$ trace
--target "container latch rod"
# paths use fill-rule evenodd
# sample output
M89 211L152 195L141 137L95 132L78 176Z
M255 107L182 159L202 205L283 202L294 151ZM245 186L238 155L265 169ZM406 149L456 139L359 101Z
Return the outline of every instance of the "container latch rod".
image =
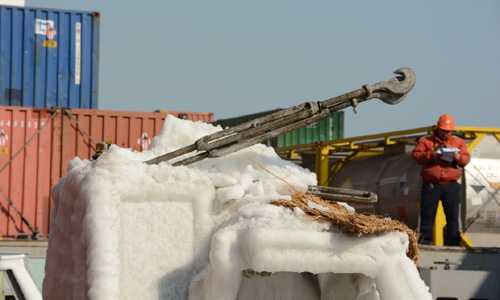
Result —
M377 203L378 199L376 194L368 191L364 191L347 189L331 187L321 186L314 186L310 185L312 186L308 186L308 192L328 201L333 201L351 203L373 204Z

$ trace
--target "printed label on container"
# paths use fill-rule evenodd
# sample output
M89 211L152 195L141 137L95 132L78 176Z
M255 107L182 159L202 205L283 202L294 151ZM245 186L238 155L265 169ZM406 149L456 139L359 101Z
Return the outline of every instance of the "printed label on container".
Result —
M9 139L7 134L5 134L3 129L1 130L0 131L0 147L2 147L6 146L7 142Z
M35 19L35 34L44 35L50 40L54 39L54 38L57 33L56 29L55 31L54 21L52 20Z
M5 155L9 154L8 147L0 147L0 155Z
M76 22L75 27L76 32L75 33L75 85L80 85L81 81L81 22Z
M151 144L151 139L149 138L147 133L143 133L141 137L141 138L138 139L137 142L141 147L143 149L140 151L147 150Z
M44 40L43 43L43 47L46 47L57 48L57 41Z
M470 181L469 185L473 186L478 192L480 191L479 187L486 188L484 187L490 186L495 189L500 188L500 161L497 159L477 158L473 158L470 163L465 167L466 171L473 177L468 181Z

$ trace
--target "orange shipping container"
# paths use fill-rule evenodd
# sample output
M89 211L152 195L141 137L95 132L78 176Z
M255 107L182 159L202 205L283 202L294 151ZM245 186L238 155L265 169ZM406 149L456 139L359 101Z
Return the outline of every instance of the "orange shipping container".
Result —
M49 109L26 107L0 106L0 237L14 237L21 233L44 237L49 233L50 213L52 207L51 196L51 188L58 183L59 178L66 176L66 167L70 160L77 156L82 159L89 159L95 152L96 142L111 140L120 147L141 151L148 148L153 137L159 134L163 126L167 113L179 118L205 122L213 122L213 113L205 113L170 111L158 111L153 113L61 108Z

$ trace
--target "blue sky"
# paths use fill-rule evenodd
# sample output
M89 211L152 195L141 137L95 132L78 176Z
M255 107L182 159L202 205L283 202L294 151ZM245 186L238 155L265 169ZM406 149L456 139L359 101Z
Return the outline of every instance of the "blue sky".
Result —
M411 67L416 74L417 82L413 90L403 102L393 106L374 100L361 104L357 116L349 109L345 110L345 136L350 137L433 125L441 114L448 113L454 116L457 126L490 127L500 128L500 2L491 0L473 1L454 0L430 1L301 1L294 0L240 1L178 1L162 0L140 1L94 0L78 1L56 0L26 0L26 6L74 10L97 11L101 12L99 109L138 111L171 110L213 112L216 119L228 118L280 108L285 108L308 101L321 101L394 76L393 71L401 67Z

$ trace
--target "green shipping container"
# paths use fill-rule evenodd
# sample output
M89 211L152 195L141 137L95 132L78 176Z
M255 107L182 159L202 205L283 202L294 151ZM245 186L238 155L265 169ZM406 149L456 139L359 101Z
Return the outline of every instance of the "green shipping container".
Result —
M263 143L274 148L281 147L292 146L310 143L318 141L322 141L340 139L344 138L344 115L342 111L331 113L327 118L305 127L297 129L267 141ZM213 122L214 125L219 125L223 128L232 127L270 114L280 110L280 109L279 109L252 114L226 119L220 119Z

